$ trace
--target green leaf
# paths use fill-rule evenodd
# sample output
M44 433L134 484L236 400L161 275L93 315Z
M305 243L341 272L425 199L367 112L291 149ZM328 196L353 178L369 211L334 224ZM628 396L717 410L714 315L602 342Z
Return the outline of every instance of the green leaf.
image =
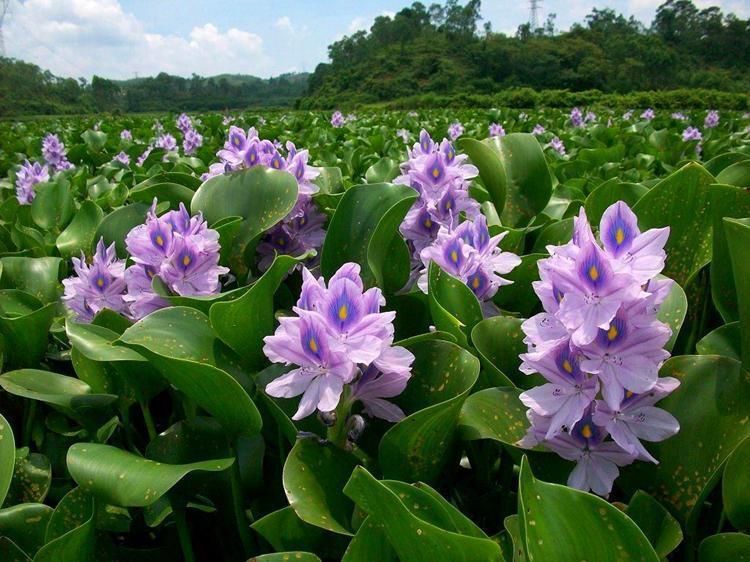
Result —
M241 385L229 374L216 366L215 352L220 343L216 338L207 317L194 309L183 307L171 307L154 312L127 329L118 340L147 358L170 383L190 397L200 406L216 418L232 436L253 435L260 431L262 421L256 406Z
M60 293L60 284L58 280L61 259L54 257L33 258L27 257L2 257L0 261L2 265L2 275L0 279L0 288L15 289L27 292L45 304L56 301Z
M498 216L503 214L507 195L507 185L506 173L498 151L493 149L485 143L469 138L460 138L458 142L459 148L468 155L472 163L478 168L480 177L484 186L489 194Z
M519 401L520 389L506 387L486 389L475 393L468 397L463 406L460 417L459 426L460 435L463 440L491 439L513 447L525 434L529 425L526 416L526 407Z
M729 458L725 466L722 484L722 493L724 510L729 520L735 528L745 530L750 529L750 475L747 470L750 465L750 439L745 439L735 450Z
M750 369L750 219L724 219L724 226L728 243L735 283L739 316L741 339L741 350L742 364L745 369Z
M367 517L360 526L355 535L350 542L344 555L341 562L368 562L375 559L379 562L399 562L394 550L388 541L385 531L385 524L377 522Z
M55 509L48 523L46 534L46 543L34 558L34 562L95 562L95 540L94 499L80 488L75 488L65 495Z
M145 222L147 213L150 206L142 203L133 203L116 209L104 217L97 228L93 238L93 244L97 244L101 237L107 246L114 242L116 246L117 256L124 258L128 256L125 246L125 238L131 229Z
M675 282L670 292L660 306L657 315L658 320L667 324L672 329L672 334L669 340L664 347L671 352L676 341L687 313L688 305L686 294L680 285ZM661 275L657 278L662 279Z
M709 187L716 180L697 163L690 163L666 177L639 199L633 210L638 217L641 230L670 226L670 234L665 249L669 257L663 273L677 281L681 286L685 286L689 279L711 260L712 236L712 217L710 209ZM681 201L678 206L674 201Z
M0 536L7 538L25 553L30 556L34 556L39 549L44 545L46 528L53 511L51 507L37 503L25 503L0 510Z
M13 371L0 375L0 385L5 391L18 396L47 403L56 406L69 413L107 406L116 400L117 396L106 394L92 394L89 385L79 379L47 371L32 369L22 369Z
M535 253L545 254L547 245L561 245L570 241L573 234L573 218L567 218L562 220L551 222L543 228L535 242L532 251Z
M472 342L477 350L484 369L489 372L491 382L497 382L499 386L506 386L508 381L520 388L530 388L540 382L542 377L526 375L517 370L521 363L519 354L527 352L527 346L522 342L525 336L521 328L523 319L506 316L496 316L484 320L476 325L471 335Z
M335 559L340 559L346 545L347 537L343 535L338 535L301 521L291 506L270 513L252 524L252 528L266 540L277 551L284 551L297 549L319 553L326 558Z
M409 348L415 355L411 378L405 391L398 400L398 404L407 412L414 412L388 430L379 444L379 461L385 477L399 480L435 482L455 450L458 419L464 400L476 382L479 374L479 362L474 356L453 343L436 340L418 342Z
M41 185L35 191L35 196L31 206L31 218L42 230L48 230L65 227L73 216L75 209L68 182L59 180Z
M59 235L56 240L56 245L62 256L66 259L77 256L82 252L90 254L92 250L94 240L94 236L103 218L104 214L101 208L92 201L86 200L82 202L80 208L73 218L69 225Z
M48 340L48 332L53 320L58 306L57 302L44 305L37 299L28 293L17 290L0 290L0 330L5 342L5 358L6 368L14 368L28 366L37 366L47 350Z
M103 149L106 143L107 139L106 133L90 129L82 133L81 137L90 151L97 153Z
M741 362L741 339L740 326L739 322L733 322L722 326L712 331L697 342L696 347L697 352L701 355L722 355Z
M365 171L365 180L367 184L389 183L400 174L399 164L397 161L387 157L383 157Z
M354 457L331 444L319 442L315 437L298 439L287 458L283 470L283 482L286 495L290 505L303 522L343 535L351 535L352 502L342 494L342 490L357 463Z
M633 207L642 196L648 192L648 188L640 184L622 182L617 179L612 179L602 183L589 194L585 201L584 209L591 224L598 224L607 208L618 201L624 201L628 206Z
M377 481L368 471L361 467L357 467L343 491L355 501L360 508L369 514L369 518L374 522L383 526L389 541L400 559L412 562L434 562L435 560L468 561L482 560L500 562L502 557L499 545L488 539L464 535L441 528L421 518L410 510L395 493L382 483Z
M220 472L229 468L234 462L233 458L219 459L186 464L169 464L156 462L108 445L89 443L75 443L69 449L67 455L67 466L71 476L83 490L108 503L125 507L144 507L153 503L165 494L183 478L195 471Z
M465 347L467 346L468 336L476 324L482 321L483 315L480 303L470 288L462 281L445 272L436 263L431 262L428 269L428 299L433 320L437 329L451 333Z
M370 253L373 249L371 241L378 240L380 244L390 244L395 237L399 238L397 227L417 197L416 191L407 186L381 183L355 186L347 190L341 199L328 227L321 257L321 272L327 278L333 275L343 263L352 262L364 265L362 273L363 280L368 287L374 285L377 278L371 264ZM385 279L384 269L388 264L382 260L387 257L380 248L372 257L372 261L378 270L379 275ZM401 262L408 261L408 256L399 251L395 257ZM377 229L384 229L379 234Z
M742 533L721 533L707 538L702 541L699 548L699 562L750 562L750 536Z
M636 463L623 469L618 482L628 490L643 489L669 508L681 522L687 522L688 528L696 520L705 498L716 483L723 463L739 443L750 435L747 406L750 402L750 382L742 371L739 362L720 356L698 356L675 356L664 364L660 372L660 376L674 376L681 381L680 387L658 404L675 417L680 425L680 433L660 443L649 443L648 449L659 461L659 465L646 467L644 463Z
M683 536L682 530L679 524L669 512L661 504L648 494L639 490L632 497L625 512L639 527L649 540L660 558L665 558L682 542Z
M10 539L4 536L0 536L0 559L6 562L31 562L31 559Z
M509 273L502 276L513 282L513 284L500 287L494 299L495 304L502 309L519 313L523 317L530 317L540 306L539 299L534 291L532 283L539 280L539 272L537 262L541 259L548 258L548 253L537 253L521 256L521 264Z
M289 562L293 561L306 562L320 562L320 558L314 554L307 552L293 551L295 552L282 552L262 555L251 558L248 562Z
M542 482L533 476L528 461L523 458L519 482L518 511L522 539L528 560L588 560L600 562L615 562L628 558L656 562L660 559L646 537L634 522L614 506L594 495L561 485Z
M52 478L52 473L49 459L43 454L30 452L28 447L24 447L15 451L14 475L5 500L8 505L32 502L43 502L50 489Z
M169 201L171 209L177 209L182 202L188 208L194 195L194 190L179 183L166 182L143 185L139 185L130 190L129 195L133 201L151 204L154 198L157 198L159 202Z
M546 207L552 193L552 184L550 172L543 151L536 137L527 133L513 133L508 135L483 141L498 154L506 176L506 200L501 214L502 224L512 227L525 226Z
M11 427L7 420L0 413L0 507L2 506L10 487L14 472L15 462L15 442L13 432Z
M717 183L735 186L742 188L746 188L750 187L750 159L738 162L737 162L725 168L717 174L716 179Z
M214 303L209 310L210 322L219 338L236 352L242 360L255 369L261 368L265 360L262 350L264 337L273 333L276 321L274 315L274 294L288 273L301 259L279 254L267 271L240 297L232 301Z
M711 207L713 222L713 238L712 257L710 269L711 291L714 305L726 322L739 320L737 294L728 243L723 219L727 217L735 217L739 218L750 216L750 191L727 185L712 185L710 189Z

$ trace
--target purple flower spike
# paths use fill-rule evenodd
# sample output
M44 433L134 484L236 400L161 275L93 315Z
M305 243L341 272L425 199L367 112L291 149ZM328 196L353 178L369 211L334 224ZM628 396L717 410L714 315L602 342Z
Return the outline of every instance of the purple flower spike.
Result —
M345 119L343 115L340 111L336 111L332 114L330 122L334 128L342 128L345 123Z
M654 120L655 116L655 111L651 108L647 108L641 115L641 119L648 121Z
M128 141L132 141L133 139L131 131L127 129L123 129L120 133L120 136L121 140Z
M125 278L125 260L119 260L116 256L114 243L107 248L101 238L97 246L91 265L86 264L85 255L81 254L81 258L72 258L75 275L63 280L64 290L63 301L68 308L75 313L77 321L89 323L98 312L104 309L110 309L119 313L126 312L127 306L123 296L126 288Z
M291 397L303 395L294 419L302 419L317 410L324 412L333 411L338 405L346 385L351 385L348 402L360 401L369 415L395 422L403 416L403 412L385 399L395 397L403 391L409 379L414 356L405 349L393 346L393 312L379 312L385 302L379 289L375 288L364 291L358 264L349 263L343 265L326 285L324 278L315 279L308 269L303 268L303 284L299 300L294 310L298 316L281 318L275 334L265 338L264 354L272 361L298 367L266 385L266 393L275 397Z
M545 127L540 124L536 124L532 130L531 134L535 135L536 136L544 134L546 131Z
M489 127L489 137L500 137L505 136L506 133L502 125L497 123L492 123Z
M30 205L35 197L35 187L37 184L47 182L50 178L47 167L36 162L32 164L27 160L18 171L16 175L16 193L18 201L21 205Z
M683 142L702 141L702 134L700 130L696 127L689 126L684 130L682 134L682 138Z
M573 127L581 127L584 123L584 119L582 111L578 107L574 107L570 113L570 122Z
M720 119L719 112L716 110L710 110L707 114L704 120L704 128L709 129L714 128L718 126Z
M459 137L463 135L465 130L463 124L457 121L449 125L448 131L448 135L451 140L455 140L459 138Z
M66 152L64 145L55 134L49 134L43 139L42 146L42 154L52 174L53 173L69 169L73 166L67 159Z

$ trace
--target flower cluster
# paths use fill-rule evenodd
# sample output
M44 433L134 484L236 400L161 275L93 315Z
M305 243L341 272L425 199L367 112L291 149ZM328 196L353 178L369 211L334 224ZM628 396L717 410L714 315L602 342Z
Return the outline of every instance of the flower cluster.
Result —
M34 199L35 193L34 188L37 184L47 182L50 178L47 166L36 162L32 164L27 160L20 168L16 175L16 194L18 202L22 205L30 205Z
M70 169L72 165L67 159L66 150L63 143L59 139L57 135L53 134L47 134L42 142L42 154L45 161L49 168L50 172L54 173L60 171Z
M649 121L653 120L655 117L655 112L652 108L648 108L642 113L640 117L644 120Z
M289 398L303 395L293 419L300 420L316 411L328 412L335 411L343 397L348 407L355 401L360 401L368 415L395 422L404 417L400 408L385 399L400 395L409 380L414 356L404 348L393 345L395 312L379 312L385 301L379 288L364 289L358 264L346 263L332 276L327 285L323 278L315 279L307 269L303 269L303 282L300 296L294 311L298 316L279 318L280 324L274 334L265 338L264 354L273 362L296 366L293 370L269 383L264 390L273 397Z
M462 123L456 121L451 124L448 129L448 135L451 140L454 141L464 134L465 129Z
M503 126L497 123L492 123L489 127L489 137L500 137L505 136L506 133Z
M325 216L319 212L312 200L312 196L319 191L319 187L313 182L321 172L318 168L308 165L309 154L307 150L298 150L292 142L286 142L286 157L279 150L280 145L265 139L260 139L255 128L251 128L246 132L241 128L232 126L223 149L217 152L220 162L211 165L208 172L202 176L202 180L224 173L257 166L263 166L288 172L296 179L298 186L298 199L293 209L285 218L266 233L258 246L258 251L261 255L260 268L264 271L278 253L300 257L311 250L320 248L325 237L323 226L325 222Z
M686 121L689 119L688 118L684 113L680 112L674 112L671 114L671 118L680 121Z
M131 131L127 129L123 129L120 133L120 136L121 140L128 141L132 141L133 139Z
M479 212L479 204L468 195L469 181L479 174L476 167L465 162L468 157L456 154L451 142L444 138L440 144L434 142L427 131L422 130L419 139L408 152L409 160L401 164L401 175L394 180L395 184L409 185L418 192L419 196L400 226L400 231L406 239L411 251L413 268L421 269L420 252L435 240L441 226L452 229L458 226L461 211L470 217L475 217Z
M120 151L113 159L113 162L119 162L119 163L124 165L125 166L129 166L130 162L130 157L124 151Z
M619 472L618 468L639 459L657 463L640 441L662 441L679 430L677 419L653 405L679 385L676 379L658 377L659 367L670 354L663 348L672 333L669 327L656 319L656 313L672 288L672 280L655 278L663 268L666 256L663 247L669 235L668 227L640 232L636 217L625 203L620 201L606 209L600 224L601 246L596 242L583 209L575 220L573 240L564 246L548 247L551 257L539 261L540 281L533 283L545 311L525 321L522 326L528 348L520 368L525 374L540 373L548 382L522 393L520 399L529 408L527 415L532 425L520 445L530 448L542 444L564 458L578 463L568 479L568 485L607 496Z
M548 146L557 152L559 155L564 156L566 153L566 149L562 140L556 136L549 142Z
M583 114L580 108L574 107L570 113L570 122L573 127L581 127L584 123L584 119Z
M158 136L155 145L156 148L161 148L168 152L172 152L177 151L177 142L174 136L168 133Z
M689 126L683 131L682 136L682 140L685 142L698 141L702 141L702 135L700 130L696 127Z
M591 122L595 122L597 118L597 115L592 111L587 111L584 118L584 122L588 123Z
M714 128L719 125L720 118L718 110L709 110L704 120L704 127L708 129Z
M345 123L345 119L342 113L337 110L332 114L330 122L334 128L342 128Z
M193 155L197 149L203 145L203 136L194 128L193 123L189 116L183 112L176 120L176 125L183 135L183 148L186 155Z
M91 266L87 265L83 254L80 259L73 259L75 275L63 281L65 288L63 300L80 322L90 322L96 313L105 307L137 320L157 309L167 306L167 302L152 290L153 277L159 277L173 293L184 296L196 296L216 294L220 291L219 277L230 271L219 265L219 234L208 226L200 214L192 217L181 203L179 210L156 217L156 199L144 224L135 227L126 235L125 243L133 264L126 268L126 261L116 259L114 244L106 249L103 240L99 241Z
M521 259L513 253L503 251L497 246L507 234L507 230L491 238L485 216L480 214L472 221L464 221L456 228L441 227L434 243L421 251L420 257L424 266L418 283L421 290L426 293L428 288L428 268L430 262L434 262L446 272L465 283L474 293L483 306L486 316L498 312L490 302L501 286L513 283L499 275L510 272L521 263Z
M532 130L531 134L535 135L536 136L544 134L546 130L544 126L540 124L536 124Z

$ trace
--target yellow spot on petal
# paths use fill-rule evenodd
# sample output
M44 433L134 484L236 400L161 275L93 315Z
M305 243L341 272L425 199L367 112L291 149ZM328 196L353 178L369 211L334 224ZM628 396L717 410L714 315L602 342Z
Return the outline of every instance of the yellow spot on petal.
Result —
M588 274L592 281L596 281L599 277L599 273L598 269L596 265L592 265L589 269Z
M344 304L339 308L338 312L338 316L341 321L343 321L347 319L348 315L348 310L346 305Z
M453 250L450 255L453 262L456 263L458 262L458 255L456 250Z
M432 227L432 223L431 219L427 218L424 222L424 226L429 229L430 228Z
M584 438L588 439L592 437L593 433L591 428L589 424L586 424L582 429L581 434L582 434Z
M472 286L474 289L478 289L480 285L480 280L478 277L474 277L473 281L472 282Z
M98 277L96 281L96 285L100 288L103 287L104 283L104 279L102 277Z
M156 241L157 245L162 246L164 245L164 240L163 238L159 233L156 237Z
M438 167L434 168L433 167L432 174L434 178L438 178L440 175L440 171Z
M630 398L635 394L632 391L628 390L627 390L625 395L627 399L628 398Z
M187 255L187 254L183 256L182 261L183 265L186 267L191 264L191 259L189 255Z
M621 245L623 242L625 237L624 232L622 228L618 228L615 234L615 238L617 245Z
M607 333L607 337L609 341L613 341L618 337L619 333L616 326L613 324L611 324L609 329Z
M313 353L317 353L318 351L318 346L316 340L312 337L311 337L308 344L309 348Z
M568 359L564 359L562 366L564 370L568 373L572 373L573 369L572 365Z

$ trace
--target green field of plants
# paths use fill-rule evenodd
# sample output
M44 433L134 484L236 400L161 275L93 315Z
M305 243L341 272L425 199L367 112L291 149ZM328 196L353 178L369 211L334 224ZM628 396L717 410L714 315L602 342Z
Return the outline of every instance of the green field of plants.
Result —
M560 109L435 109L411 111L212 113L72 117L0 121L0 562L227 561L468 562L676 560L703 562L750 561L750 113L728 110L635 107L626 111L597 106Z

